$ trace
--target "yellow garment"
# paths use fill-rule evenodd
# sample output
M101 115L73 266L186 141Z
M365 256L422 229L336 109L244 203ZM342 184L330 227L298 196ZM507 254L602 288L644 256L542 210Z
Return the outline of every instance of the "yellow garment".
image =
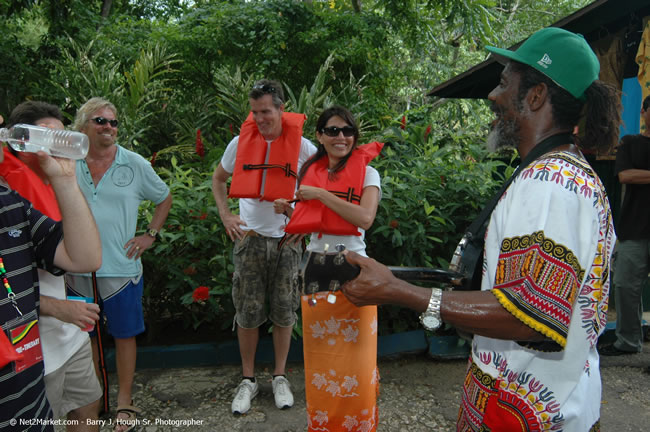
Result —
M636 62L639 66L638 75L638 79L642 89L643 100L650 95L650 20L646 20L644 30L638 50L635 59ZM641 132L645 131L646 125L643 124L643 120L641 120Z

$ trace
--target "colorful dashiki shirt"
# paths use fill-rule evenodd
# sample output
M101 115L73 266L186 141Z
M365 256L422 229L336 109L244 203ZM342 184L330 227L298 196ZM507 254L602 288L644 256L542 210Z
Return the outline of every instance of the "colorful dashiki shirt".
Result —
M457 431L599 431L601 384L596 343L606 324L609 290L609 272L615 236L608 200L599 178L584 159L568 152L553 152L525 168L507 190L492 213L486 236L482 290L491 290L503 306L516 317L549 338L548 342L526 343L475 336L464 386L457 427Z
M313 432L317 431L340 432L368 432L377 431L378 413L376 403L379 385L379 377L377 365L377 306L357 307L348 301L341 291L337 291L335 304L327 302L328 293L320 292L315 295L316 306L309 306L308 301L312 296L302 296L303 339L304 353L306 403L308 418L308 431Z

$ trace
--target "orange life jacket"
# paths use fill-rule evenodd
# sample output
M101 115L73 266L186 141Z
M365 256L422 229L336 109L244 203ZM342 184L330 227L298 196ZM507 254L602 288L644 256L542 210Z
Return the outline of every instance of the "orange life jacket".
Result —
M273 141L267 154L267 142L259 131L251 112L241 128L232 180L228 197L237 198L258 198L265 201L273 201L279 198L284 198L290 200L294 198L297 175L297 166L301 145L302 129L306 116L302 114L283 112L282 117L282 135Z
M4 160L0 165L0 177L3 177L11 189L17 192L24 198L30 201L35 208L47 216L60 222L61 216L54 191L51 185L46 185L37 174L32 171L26 164L12 154L6 146L4 149Z
M360 146L353 150L343 169L335 174L335 178L330 181L328 170L329 161L327 156L324 156L309 167L302 180L301 184L319 187L324 189L349 202L359 205L362 193L367 164L378 155L383 147L383 143L374 142ZM285 230L286 233L294 234L299 233L314 233L338 235L361 235L357 226L347 221L335 212L324 205L320 200L299 201Z

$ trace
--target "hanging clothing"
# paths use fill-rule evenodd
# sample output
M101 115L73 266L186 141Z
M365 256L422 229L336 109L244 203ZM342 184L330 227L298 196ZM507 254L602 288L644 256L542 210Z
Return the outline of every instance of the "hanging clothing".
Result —
M646 20L644 29L639 47L635 59L639 67L638 72L638 79L642 89L643 96L642 100L643 100L650 95L650 20ZM642 119L641 131L645 130ZM650 125L646 125L646 127L650 127Z

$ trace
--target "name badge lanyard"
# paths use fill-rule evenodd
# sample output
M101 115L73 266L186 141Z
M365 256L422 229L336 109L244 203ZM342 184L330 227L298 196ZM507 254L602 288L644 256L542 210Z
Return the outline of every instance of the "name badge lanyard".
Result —
M15 294L13 291L6 275L7 274L2 257L0 257L0 277L2 278L2 282L7 292L8 299L10 300L12 305L20 316L23 315L19 308L17 303L15 299Z

